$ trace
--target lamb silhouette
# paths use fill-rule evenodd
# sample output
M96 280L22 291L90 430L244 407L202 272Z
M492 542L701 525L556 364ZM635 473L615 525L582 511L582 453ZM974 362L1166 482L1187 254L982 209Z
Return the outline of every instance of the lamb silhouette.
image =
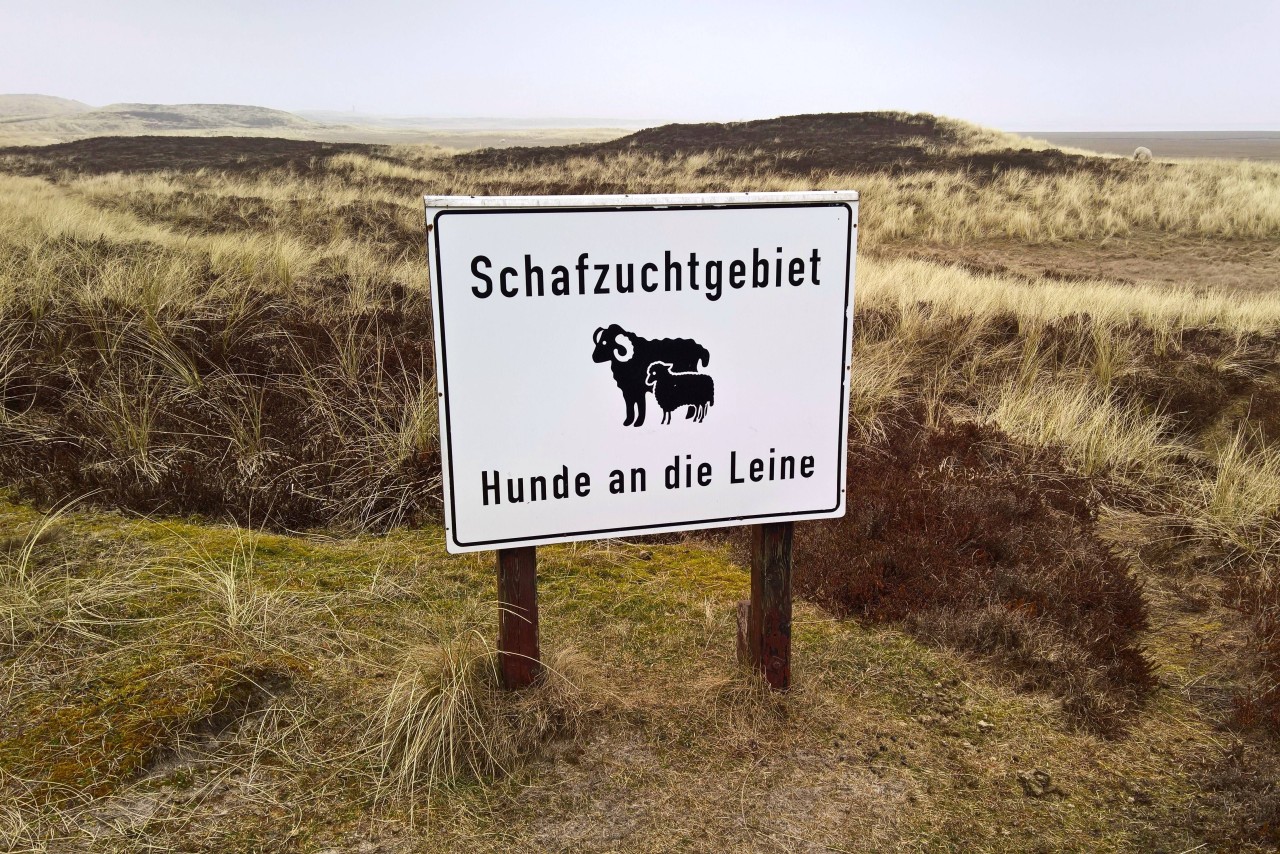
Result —
M692 339L646 339L624 329L618 323L595 330L593 361L600 364L609 360L616 384L622 392L627 411L624 426L642 426L645 420L648 385L648 369L654 362L664 362L677 372L696 372L700 366L709 365L709 352ZM693 418L697 411L691 406L685 417Z
M673 372L671 364L664 362L654 362L648 368L647 383L653 390L656 401L664 413L661 424L670 424L671 411L687 405L695 422L703 422L709 406L714 405L714 382L711 376L695 372Z

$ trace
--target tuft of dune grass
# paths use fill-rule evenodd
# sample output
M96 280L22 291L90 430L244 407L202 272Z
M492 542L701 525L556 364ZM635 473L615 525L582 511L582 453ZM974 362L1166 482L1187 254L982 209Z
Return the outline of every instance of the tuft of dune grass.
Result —
M500 687L497 652L482 633L473 630L446 642L410 649L369 730L369 744L380 769L380 790L384 795L408 802L411 821L420 798L427 803L439 789L466 779L483 780L510 773L521 760L550 738L574 739L582 734L591 716L600 710L604 698L583 655L573 648L561 648L543 659L543 671L533 686L518 692L507 692Z

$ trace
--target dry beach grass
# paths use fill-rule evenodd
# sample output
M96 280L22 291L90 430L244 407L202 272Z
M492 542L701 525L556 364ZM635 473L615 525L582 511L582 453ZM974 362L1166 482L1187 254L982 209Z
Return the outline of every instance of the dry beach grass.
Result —
M316 850L371 841L383 850L724 850L1229 848L1274 845L1280 828L1276 734L1280 726L1280 457L1280 294L1258 287L1243 295L1205 287L1193 265L1176 284L1023 272L972 263L975 247L1036 245L1081 252L1113 240L1265 248L1280 239L1280 168L1241 162L1148 163L1067 154L953 121L892 114L810 124L868 154L833 171L797 122L650 131L599 145L472 155L414 146L249 154L198 165L203 140L172 170L132 161L114 146L0 153L0 668L0 841L21 849ZM798 531L797 689L784 698L763 693L733 664L733 605L747 585L730 536L556 547L539 551L549 680L527 696L494 690L491 557L447 557L440 538L434 392L419 200L422 194L751 191L851 187L862 191L850 482L878 471L874 513Z

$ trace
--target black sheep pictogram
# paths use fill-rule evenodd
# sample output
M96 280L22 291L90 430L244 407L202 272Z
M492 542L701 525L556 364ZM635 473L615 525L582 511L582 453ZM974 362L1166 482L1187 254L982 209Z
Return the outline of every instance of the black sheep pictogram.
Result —
M622 394L628 411L623 426L642 426L645 419L649 367L656 362L666 363L676 372L697 372L700 366L709 365L709 351L692 339L646 339L624 329L618 323L595 330L593 360L598 363L610 362L614 379ZM686 417L693 418L697 411L691 406Z
M663 412L662 424L670 423L671 412L682 407L690 407L689 417L700 423L705 418L708 408L714 404L714 382L711 376L695 372L673 372L671 363L655 362L648 367L647 384L653 390L656 401Z

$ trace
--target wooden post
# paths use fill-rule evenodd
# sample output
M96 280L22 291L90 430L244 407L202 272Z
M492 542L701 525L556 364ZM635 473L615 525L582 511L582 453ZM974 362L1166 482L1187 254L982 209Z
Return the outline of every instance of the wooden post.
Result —
M538 631L538 619L536 577L536 548L532 546L497 550L499 619L498 648L501 683L506 690L515 690L529 686L541 671Z
M752 543L751 600L739 604L739 658L758 671L774 690L786 691L791 685L791 643L792 597L791 591L793 522L782 522L753 526L751 530Z

